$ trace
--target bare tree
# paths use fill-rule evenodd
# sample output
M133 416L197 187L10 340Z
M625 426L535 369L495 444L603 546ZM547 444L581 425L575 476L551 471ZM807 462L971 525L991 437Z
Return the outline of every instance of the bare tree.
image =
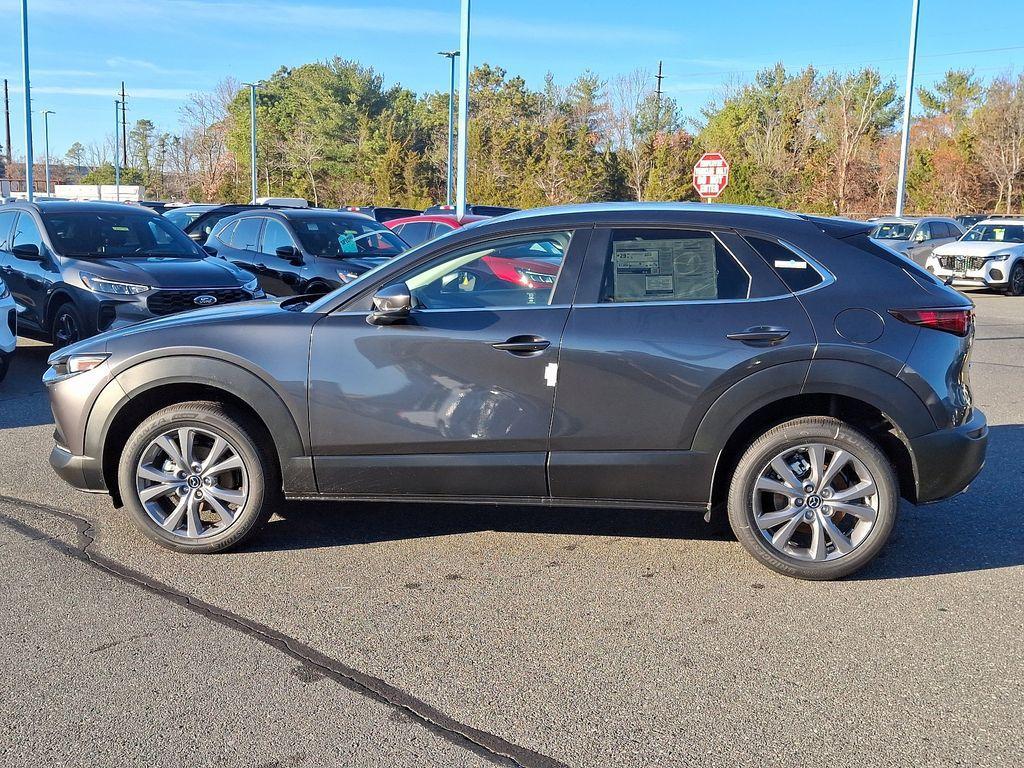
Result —
M980 162L996 183L998 194L997 208L1005 202L1007 214L1012 210L1015 182L1024 166L1024 74L1015 81L1006 76L998 78L990 85L984 104L976 111L976 129Z
M181 122L183 127L182 146L189 151L180 158L187 161L182 170L189 178L190 186L196 186L205 200L214 199L231 172L232 158L226 143L230 118L228 106L238 93L239 85L234 79L228 78L220 82L212 92L195 93L191 95L181 109Z
M626 183L636 200L642 200L653 163L652 141L655 127L652 119L653 79L648 71L636 70L613 81L610 90L610 96L606 110L606 128L612 140L614 148L623 159L626 175Z

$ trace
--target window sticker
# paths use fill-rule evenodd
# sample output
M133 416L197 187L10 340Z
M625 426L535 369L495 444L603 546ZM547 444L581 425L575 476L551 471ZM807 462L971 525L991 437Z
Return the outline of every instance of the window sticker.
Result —
M695 238L636 241L618 241L613 244L613 293L616 301L632 301L669 298L683 300L717 299L717 277L715 241L709 237Z

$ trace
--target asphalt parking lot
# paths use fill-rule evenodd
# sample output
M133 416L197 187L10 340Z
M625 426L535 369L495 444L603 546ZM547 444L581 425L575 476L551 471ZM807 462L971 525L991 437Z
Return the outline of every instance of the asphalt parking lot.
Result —
M0 764L7 766L137 765L356 766L763 766L983 766L1018 765L1024 744L1018 718L1024 703L1024 300L974 292L980 321L972 374L976 399L992 426L988 464L967 494L929 508L905 506L891 545L873 565L842 583L798 582L763 570L733 541L711 533L701 521L658 512L316 504L288 504L247 549L227 554L189 557L161 550L140 535L104 498L77 493L58 481L47 464L53 426L40 379L49 347L25 342L0 393L0 667L3 677Z

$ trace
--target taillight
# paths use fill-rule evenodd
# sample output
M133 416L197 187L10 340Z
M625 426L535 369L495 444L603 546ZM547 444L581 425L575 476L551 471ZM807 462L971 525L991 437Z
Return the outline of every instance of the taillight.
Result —
M909 309L889 310L890 314L903 322L950 333L961 337L966 336L970 333L974 317L973 308L958 308L944 309Z

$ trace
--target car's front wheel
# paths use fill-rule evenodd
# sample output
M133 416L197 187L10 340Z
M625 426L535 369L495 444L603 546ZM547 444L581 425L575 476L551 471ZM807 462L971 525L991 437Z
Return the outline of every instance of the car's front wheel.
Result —
M278 495L276 467L256 425L243 413L215 402L189 402L168 407L143 420L127 441L118 470L119 489L122 499L145 536L166 547L182 552L213 553L235 546L256 531L269 517Z
M74 304L68 301L57 308L54 313L51 328L51 341L55 347L61 348L77 342L86 337L85 326L82 316Z
M1024 295L1024 259L1020 259L1012 268L1008 281L1006 293L1010 296L1020 296Z
M729 521L734 532L747 551L768 568L793 577L816 580L838 579L863 567L876 556L888 540L896 518L899 495L897 478L887 457L873 440L844 422L829 417L804 417L776 426L754 441L742 456L734 472L729 495Z

